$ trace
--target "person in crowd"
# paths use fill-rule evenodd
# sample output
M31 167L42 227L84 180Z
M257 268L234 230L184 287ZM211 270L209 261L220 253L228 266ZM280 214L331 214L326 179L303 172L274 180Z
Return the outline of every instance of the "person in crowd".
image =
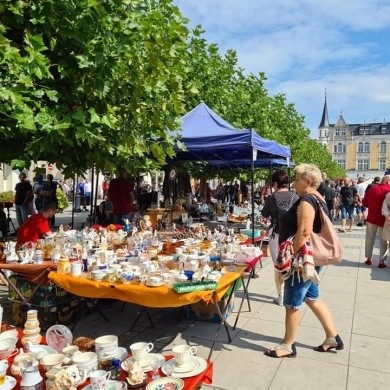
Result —
M37 214L37 210L35 206L34 195L34 190L30 197L29 201L27 205L27 212L28 216L30 216L36 214ZM31 186L33 190L33 188L34 182ZM29 180L25 180L31 184Z
M318 186L318 191L324 198L324 192L325 192L327 176L326 172L322 172L322 180L319 187Z
M112 201L113 207L114 224L124 225L124 219L130 220L131 218L132 205L135 199L134 188L134 183L128 179L127 173L124 168L119 168L119 177L112 179L110 183L107 195L110 200Z
M107 177L104 177L104 179L102 185L103 200L105 200L107 197L107 192L109 188L109 181Z
M279 217L290 208L299 198L297 194L289 191L288 189L290 180L286 171L281 169L275 171L272 175L271 180L274 191L272 195L268 197L261 212L263 217L271 219L271 226L268 233L269 239L269 247L272 259L275 264L278 255L279 239ZM284 288L284 284L281 282L279 273L275 271L275 283L278 296L274 300L275 303L281 306L283 304Z
M349 177L344 178L344 186L341 187L339 196L340 198L341 223L341 228L338 229L338 232L345 233L347 215L349 219L349 231L351 232L353 227L354 219L353 215L354 213L354 201L360 201L356 187L351 185L351 181Z
M61 186L62 190L66 196L69 201L70 189L70 188L66 180L62 180L61 182Z
M26 174L22 171L19 175L20 182L16 184L15 189L15 204L17 221L20 228L23 223L28 217L28 205L33 199L33 193L31 184L26 180L27 178Z
M86 200L86 204L88 207L91 203L92 189L92 187L91 183L88 178L86 178L85 181L84 185L84 189Z
M198 179L196 180L195 181L193 187L192 185L192 190L193 196L194 198L198 198L200 194L200 180Z
M5 212L4 211L4 204L0 202L0 231L1 235L0 238L4 238L7 234L8 226L7 221L7 217Z
M34 199L35 207L38 213L41 209L42 211L43 203L43 197L40 193L43 187L43 175L38 175L40 176L36 176L33 180L33 187Z
M243 180L240 185L240 189L242 194L242 202L244 202L248 200L248 198L249 190L247 185Z
M330 179L326 179L325 182L325 187L322 194L324 198L327 205L328 211L328 213L330 220L333 220L333 211L337 203L335 190L331 185L332 183Z
M50 201L51 201L55 202L58 206L58 203L56 195L57 185L53 180L54 178L52 174L48 174L46 178L47 178L47 181L43 184L42 189L39 194L43 197L43 203ZM50 226L54 226L55 224L55 213L54 213L51 218L49 222Z
M367 211L366 207L362 204L356 208L357 218L358 216L358 221L357 226L359 227L363 227L361 226L366 225L366 211ZM359 177L357 183L356 187L358 191L361 201L363 201L365 195L366 189L368 185L365 182L363 177Z
M345 347L335 328L330 310L319 295L319 285L315 284L310 280L304 281L302 277L293 274L300 271L296 271L285 281L284 304L286 310L285 323L285 333L282 343L272 349L268 349L263 353L267 356L275 358L296 357L297 353L295 341L300 320L300 308L304 301L319 320L324 330L326 337L324 342L313 350L320 352L328 352L333 349L341 350ZM322 180L320 170L313 164L300 164L295 169L295 188L300 198L280 219L279 244L295 234L293 246L294 253L299 252L310 237L312 232L321 232L321 219L317 199L326 210L326 204L322 196L318 193L317 189ZM320 273L322 267L316 267L317 272Z
M335 185L334 190L335 188L336 203L334 213L334 221L336 221L339 219L341 207L340 194L341 189L345 184L345 183L344 179L340 179L339 181L335 182Z
M223 202L224 200L225 191L223 182L221 181L223 180L219 180L219 182L217 188L217 201L219 201Z
M372 186L370 190L366 192L363 201L363 205L368 208L368 212L366 220L365 252L366 261L365 265L371 265L374 245L376 235L379 229L379 236L380 248L378 268L387 268L385 261L387 257L387 242L381 238L382 229L385 222L385 218L382 214L382 206L386 196L390 191L390 175L385 175L382 179L380 184Z
M229 183L225 183L224 188L224 196L223 203L228 203L230 198L229 195L229 191L230 187Z
M381 183L381 178L379 177L375 177L372 183L368 184L367 189L366 187L365 193L367 193L369 189L376 185Z
M83 210L86 210L86 206L85 191L85 184L83 179L80 179L77 187L78 193L80 196L80 206L82 206Z
M57 203L52 200L48 200L43 203L42 209L37 214L33 215L25 221L19 229L17 233L17 247L27 242L36 242L40 239L45 237L46 234L50 233L49 219L51 219L55 214L57 210Z

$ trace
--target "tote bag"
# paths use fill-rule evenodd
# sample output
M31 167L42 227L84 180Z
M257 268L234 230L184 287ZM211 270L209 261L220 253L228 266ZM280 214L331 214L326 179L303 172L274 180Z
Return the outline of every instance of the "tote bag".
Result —
M337 264L342 260L343 252L342 245L333 225L323 207L316 196L313 195L317 202L321 220L321 229L319 233L312 232L310 240L315 266L323 266Z

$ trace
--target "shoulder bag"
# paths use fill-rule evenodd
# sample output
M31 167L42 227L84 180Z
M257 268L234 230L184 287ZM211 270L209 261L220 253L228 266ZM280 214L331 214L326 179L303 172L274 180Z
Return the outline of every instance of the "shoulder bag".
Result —
M337 264L342 260L343 252L343 247L332 223L326 213L321 203L315 195L313 195L318 205L318 212L320 213L321 223L321 229L319 233L312 232L310 240L315 266L323 266Z

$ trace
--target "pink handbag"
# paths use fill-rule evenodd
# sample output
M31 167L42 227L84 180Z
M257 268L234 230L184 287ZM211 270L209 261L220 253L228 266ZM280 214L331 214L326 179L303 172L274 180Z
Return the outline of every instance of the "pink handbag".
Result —
M313 195L317 202L321 220L322 226L319 233L312 232L310 240L315 266L320 266L333 265L338 263L342 260L343 252L343 248L340 240L331 221L330 220L321 203L315 195Z

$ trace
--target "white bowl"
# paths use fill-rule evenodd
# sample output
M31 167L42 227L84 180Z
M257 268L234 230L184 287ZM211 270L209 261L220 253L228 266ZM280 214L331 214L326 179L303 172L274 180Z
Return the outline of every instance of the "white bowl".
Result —
M18 339L18 331L15 329L11 329L13 330L7 330L1 333L0 336L0 340L11 338L16 339Z
M4 352L6 351L13 350L14 349L16 345L17 339L13 338L5 338L7 339L0 340L0 352Z
M91 272L92 278L95 280L102 280L106 275L106 273L101 270L95 270Z
M79 366L94 365L92 364L97 363L97 354L93 352L84 352L82 353L81 353L74 355L72 359L73 363Z
M46 371L48 371L53 368L57 367L61 367L65 359L65 355L56 353L54 354L48 354L43 356L40 361Z
M40 352L43 352L44 355L51 354L56 354L57 352L56 350L48 346L44 345L36 345L29 343L27 343L26 347L29 352L36 354Z
M95 349L108 348L113 347L117 347L118 345L118 337L115 335L104 335L106 336L102 336L95 339Z

